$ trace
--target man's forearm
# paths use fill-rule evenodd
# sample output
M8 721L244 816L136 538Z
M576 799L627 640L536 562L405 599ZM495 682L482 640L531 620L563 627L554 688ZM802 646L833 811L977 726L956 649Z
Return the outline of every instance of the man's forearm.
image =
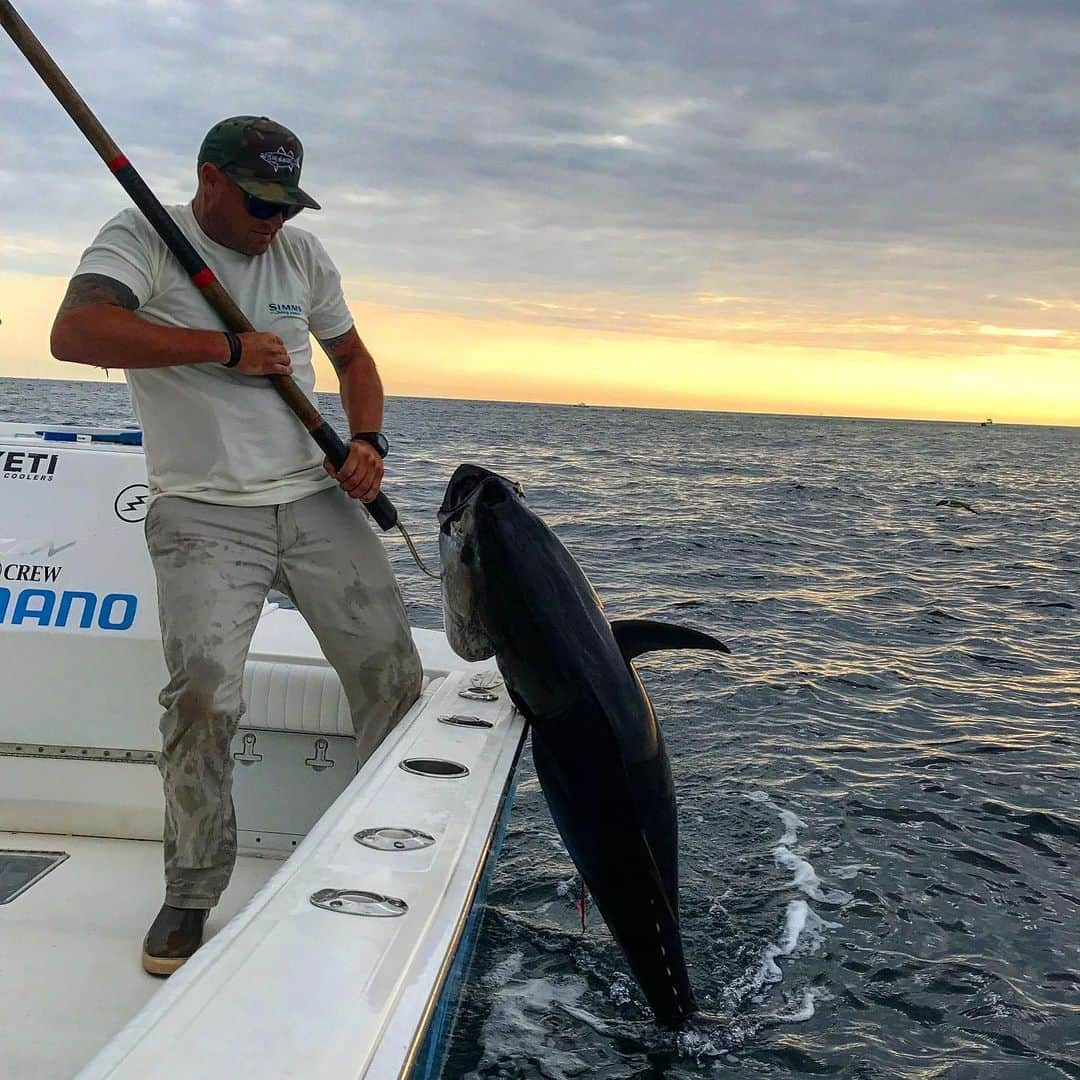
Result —
M382 429L384 399L381 381L373 361L368 357L367 364L359 359L355 360L341 377L341 398L344 410L349 420L350 432L367 431L378 431Z
M148 322L134 313L140 304L131 289L119 281L101 274L80 274L72 278L53 325L50 344L53 355L59 360L110 368L149 368L211 362L223 362L229 359L229 345L223 334L213 331L163 327Z
M94 304L58 316L52 332L51 347L54 357L63 361L119 369L150 368L212 362L223 363L229 359L229 345L223 333L216 331L165 327L150 323L131 311L107 304Z
M352 433L360 431L377 431L382 429L384 396L380 377L373 358L353 328L344 335L334 339L319 341L333 364L340 381L340 396Z

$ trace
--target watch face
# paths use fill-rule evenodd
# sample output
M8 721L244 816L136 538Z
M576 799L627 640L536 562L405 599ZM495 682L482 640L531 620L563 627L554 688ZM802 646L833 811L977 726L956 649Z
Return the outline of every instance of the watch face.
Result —
M389 448L388 440L380 430L379 432L366 432L358 433L353 436L353 440L361 440L367 442L374 447L381 457L386 458Z

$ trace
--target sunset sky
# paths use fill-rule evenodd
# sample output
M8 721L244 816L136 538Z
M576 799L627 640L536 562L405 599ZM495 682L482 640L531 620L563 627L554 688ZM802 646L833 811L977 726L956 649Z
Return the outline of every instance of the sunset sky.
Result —
M805 413L1080 424L1080 4L1058 0L817 0L565 2L442 0L438 3L250 0L17 0L17 8L163 202L185 201L194 190L194 158L205 130L224 115L263 112L295 129L305 143L304 185L325 207L296 221L319 235L341 268L359 331L376 356L389 394ZM127 198L19 53L0 35L0 376L104 377L51 360L48 325L81 249Z

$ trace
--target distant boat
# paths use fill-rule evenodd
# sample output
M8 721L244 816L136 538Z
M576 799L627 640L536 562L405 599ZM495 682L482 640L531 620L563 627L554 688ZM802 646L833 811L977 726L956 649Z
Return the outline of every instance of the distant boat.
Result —
M987 418L985 421L981 422L980 426L990 426L994 423L991 418Z

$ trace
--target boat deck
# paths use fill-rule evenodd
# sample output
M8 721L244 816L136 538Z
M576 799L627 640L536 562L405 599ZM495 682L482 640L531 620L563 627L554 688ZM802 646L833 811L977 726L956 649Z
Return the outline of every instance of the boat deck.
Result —
M300 613L269 604L260 616L245 671L246 714L232 747L240 859L231 888L209 919L207 944L163 983L142 973L139 945L162 900L162 788L155 761L159 740L156 700L165 681L154 578L142 532L146 472L139 447L109 443L109 432L0 424L0 456L49 482L11 484L0 504L0 553L6 573L0 600L0 847L68 853L69 857L19 895L11 894L29 876L11 860L0 864L0 916L0 1078L83 1077L87 1080L230 1080L238 1076L367 1076L370 1080L435 1073L487 880L510 810L525 728L491 662L463 665L439 631L414 629L426 677L420 699L359 769L351 714L343 692Z
M0 849L67 852L70 857L0 909L0 1013L6 1033L1 1072L6 1077L71 1078L165 983L141 968L141 940L163 900L162 844L146 841L0 832ZM212 937L261 887L281 864L278 859L240 856L228 891L207 922L207 937Z

